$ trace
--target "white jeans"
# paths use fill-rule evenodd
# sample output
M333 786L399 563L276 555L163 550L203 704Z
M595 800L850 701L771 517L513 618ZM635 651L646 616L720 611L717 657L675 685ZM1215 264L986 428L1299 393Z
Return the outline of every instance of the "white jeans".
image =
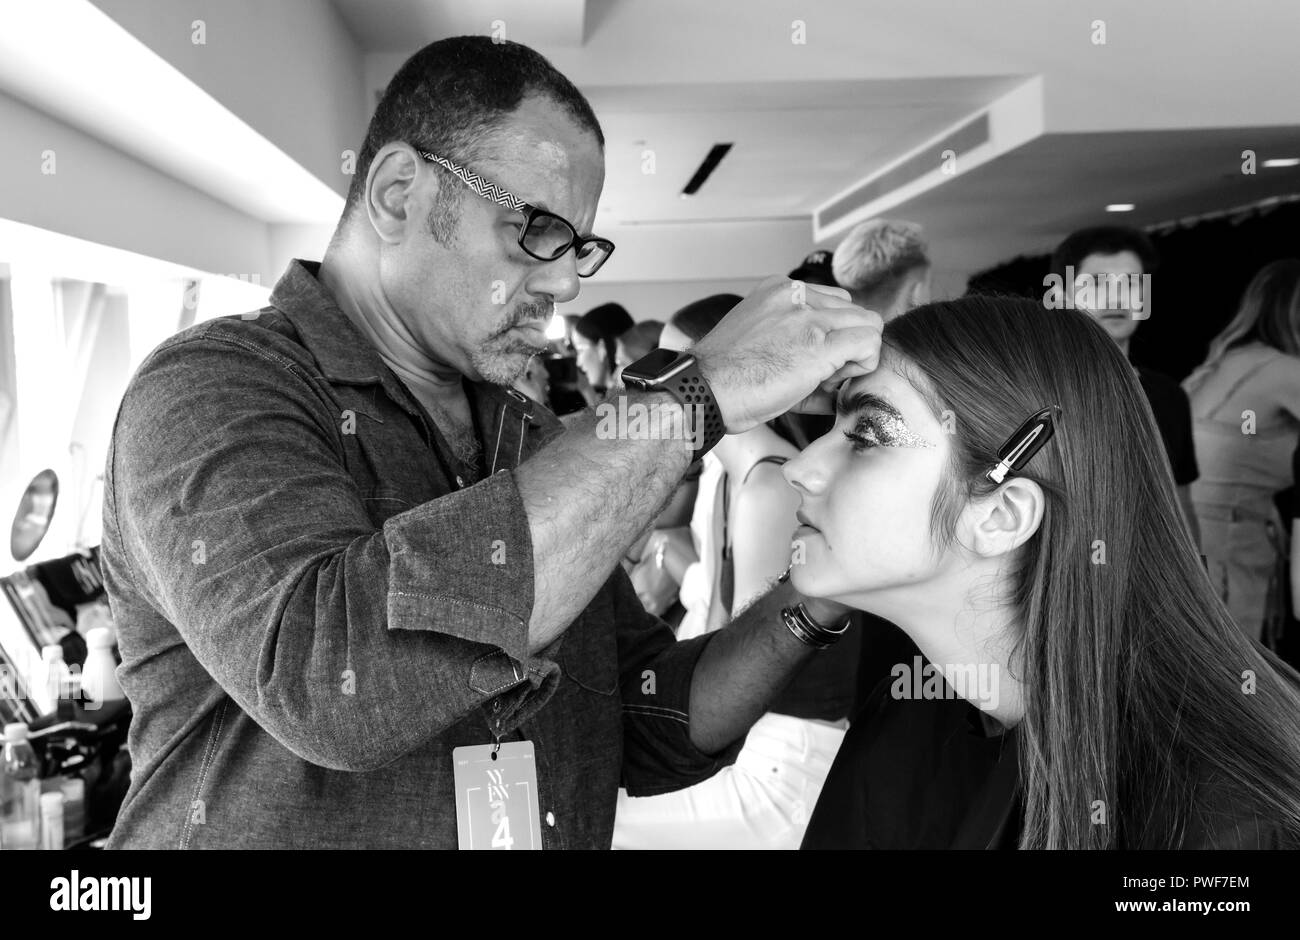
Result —
M767 713L754 724L735 763L702 782L685 789L649 797L633 798L620 789L613 840L613 849L798 849L829 769L847 730L847 721L834 724Z

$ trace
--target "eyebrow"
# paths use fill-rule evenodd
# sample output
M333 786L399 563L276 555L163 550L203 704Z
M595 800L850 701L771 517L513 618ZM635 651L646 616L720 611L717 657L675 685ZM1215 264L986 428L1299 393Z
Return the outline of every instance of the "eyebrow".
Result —
M866 409L873 409L894 417L900 421L907 422L900 411L882 396L868 391L860 391L851 395L839 394L836 401L836 414L840 417L851 417Z

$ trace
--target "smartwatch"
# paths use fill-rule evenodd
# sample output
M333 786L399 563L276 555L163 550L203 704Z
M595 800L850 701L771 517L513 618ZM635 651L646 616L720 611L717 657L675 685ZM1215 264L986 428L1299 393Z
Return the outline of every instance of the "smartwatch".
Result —
M658 348L623 369L620 380L626 388L644 391L667 391L682 405L688 428L699 442L692 455L697 460L714 447L726 432L721 413L710 387L700 372L698 361L692 354L663 348Z

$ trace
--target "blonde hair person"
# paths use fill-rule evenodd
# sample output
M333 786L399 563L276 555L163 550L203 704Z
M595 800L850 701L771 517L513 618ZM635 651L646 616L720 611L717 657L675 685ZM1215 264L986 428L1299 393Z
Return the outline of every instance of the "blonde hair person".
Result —
M877 312L888 322L910 309L930 300L930 263L927 246L921 226L911 222L885 219L874 219L857 225L841 242L832 255L832 270L836 282L849 291L857 305Z
M1285 613L1281 600L1286 576L1286 534L1273 497L1292 483L1291 457L1300 434L1300 259L1285 259L1268 264L1257 273L1245 290L1236 316L1211 343L1205 363L1183 382L1192 406L1194 439L1201 475L1190 490L1201 533L1210 576L1238 627L1254 638L1274 643Z

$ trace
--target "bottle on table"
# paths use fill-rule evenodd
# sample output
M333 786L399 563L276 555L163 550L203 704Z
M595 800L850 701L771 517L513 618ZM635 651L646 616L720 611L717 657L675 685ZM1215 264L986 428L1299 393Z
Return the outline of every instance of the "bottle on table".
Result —
M64 660L62 647L56 643L42 647L42 667L37 681L44 697L47 711L56 711L66 692L67 687L68 669Z
M64 846L64 797L61 790L40 794L39 806L40 810L40 848L46 850L61 850Z
M82 672L81 688L86 708L95 709L107 702L124 700L125 695L115 677L116 663L112 652L113 634L108 628L98 627L88 631L86 638L88 649L86 662Z
M28 740L28 726L23 723L11 723L5 726L3 754L0 764L0 849L34 849L38 846L40 785L39 774L39 761Z
M85 834L85 781L78 777L68 777L63 780L61 788L64 798L64 810L63 823L65 843L70 844L82 839Z

